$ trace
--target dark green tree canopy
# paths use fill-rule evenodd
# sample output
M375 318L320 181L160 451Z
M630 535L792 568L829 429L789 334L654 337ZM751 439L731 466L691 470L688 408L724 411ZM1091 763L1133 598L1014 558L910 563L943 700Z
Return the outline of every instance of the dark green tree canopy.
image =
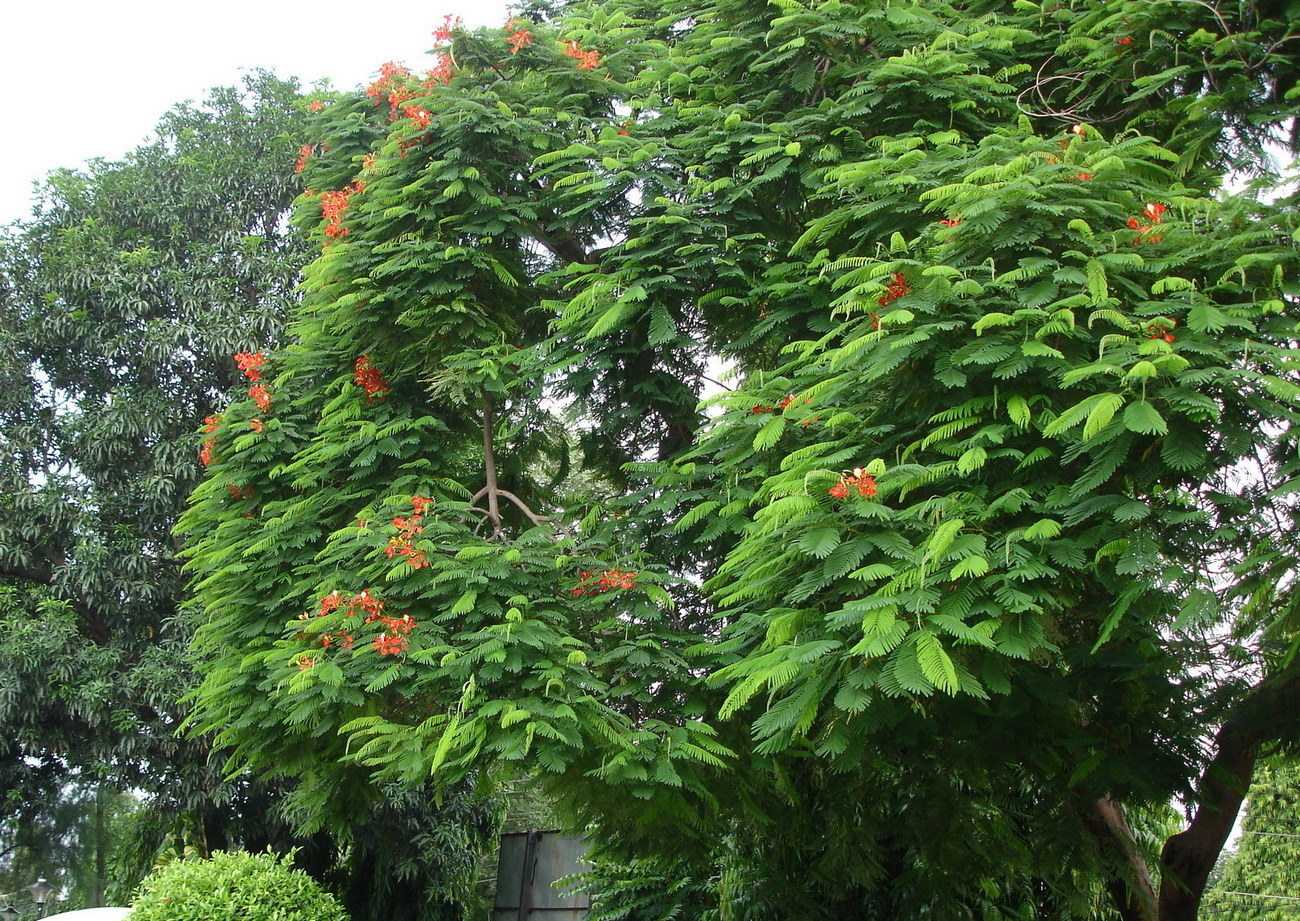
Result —
M539 765L610 848L683 855L751 826L760 836L725 838L746 873L835 917L1090 916L1089 893L1104 892L1121 918L1191 919L1260 750L1294 744L1293 515L1297 226L1291 200L1257 155L1295 111L1292 16L1249 3L1230 13L1203 3L716 3L584 4L494 30L446 28L427 76L392 65L368 91L322 112L298 216L323 247L308 271L292 344L252 370L248 390L205 435L213 463L185 519L205 675L195 725L236 746L236 764L304 775L307 804L358 792L358 773L409 781ZM1186 827L1152 847L1143 830L1175 795L1191 805ZM1251 163L1259 185L1236 196L1220 188L1225 167Z
M217 89L202 103L180 105L166 115L152 140L118 161L94 161L83 170L57 170L43 185L34 219L7 229L0 257L0 458L0 662L0 792L14 826L41 826L40 810L57 811L87 790L134 789L200 818L214 835L241 794L209 763L210 743L175 736L184 710L176 698L192 681L185 633L175 622L183 585L170 530L201 469L191 435L199 421L223 401L236 372L230 353L279 337L307 249L284 218L301 185L289 168L309 111L296 83L257 73L241 87Z

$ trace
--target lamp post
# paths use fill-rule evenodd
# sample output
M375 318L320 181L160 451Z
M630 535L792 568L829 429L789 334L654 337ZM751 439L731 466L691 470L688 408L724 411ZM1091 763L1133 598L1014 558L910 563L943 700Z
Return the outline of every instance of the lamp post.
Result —
M42 876L35 883L25 887L31 896L37 910L37 918L44 918L46 906L55 888Z

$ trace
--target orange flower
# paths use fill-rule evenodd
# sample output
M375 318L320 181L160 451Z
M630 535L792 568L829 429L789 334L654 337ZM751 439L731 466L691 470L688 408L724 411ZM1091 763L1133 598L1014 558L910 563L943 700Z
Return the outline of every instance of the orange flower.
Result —
M523 28L523 22L511 19L507 25L508 33L506 37L506 41L510 48L511 53L515 54L532 43L532 32Z
M582 50L575 39L567 43L565 49L564 54L577 60L578 69L591 70L600 65L600 52L595 50Z

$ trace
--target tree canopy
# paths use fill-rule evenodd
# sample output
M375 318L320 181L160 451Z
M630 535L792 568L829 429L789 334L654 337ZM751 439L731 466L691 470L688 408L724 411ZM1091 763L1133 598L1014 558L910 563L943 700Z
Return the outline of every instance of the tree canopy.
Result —
M732 865L755 901L790 899L811 917L1094 917L1103 896L1123 919L1192 919L1260 753L1295 743L1294 573L1295 203L1264 157L1295 112L1294 17L1284 6L1161 3L714 2L578 3L474 33L447 22L426 75L390 63L368 91L326 107L301 158L308 184L297 218L320 242L287 348L242 359L249 389L202 433L209 471L184 519L204 676L194 725L235 746L235 764L303 776L303 804L369 799L374 778L442 783L537 768L610 850ZM1154 838L1174 797L1189 806L1182 830ZM1227 169L1248 168L1254 184L1233 195L1221 185Z
M280 334L304 254L303 241L282 219L299 186L283 164L308 113L295 83L260 73L240 88L217 89L203 103L179 105L162 120L153 139L118 161L94 161L83 170L56 170L41 188L34 220L9 230L3 255L0 341L8 358L0 401L0 615L6 641L0 647L0 723L4 726L6 774L15 776L12 796L32 804L54 800L70 778L205 799L224 784L218 772L202 770L210 746L176 739L178 690L191 682L184 637L175 620L182 584L170 530L201 469L190 437L195 425L223 399L232 375L229 352Z

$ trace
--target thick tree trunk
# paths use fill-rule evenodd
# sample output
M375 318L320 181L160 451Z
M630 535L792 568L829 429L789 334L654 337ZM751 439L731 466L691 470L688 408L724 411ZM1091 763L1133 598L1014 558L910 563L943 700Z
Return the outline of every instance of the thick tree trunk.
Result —
M1196 785L1196 812L1185 830L1167 839L1161 854L1158 892L1154 889L1153 878L1119 805L1106 795L1091 803L1088 823L1105 848L1115 856L1115 869L1107 888L1123 921L1198 921L1200 904L1211 872L1229 836L1252 779L1254 768L1262 747L1293 731L1294 714L1300 705L1300 657L1284 669L1266 677L1232 708L1211 742L1211 757Z
M1161 857L1163 871L1159 897L1159 921L1197 921L1200 904L1209 875L1230 833L1251 780L1260 742L1253 734L1237 730L1230 719L1215 736L1214 757L1206 768L1198 785L1199 806L1187 829L1169 839L1164 846Z

